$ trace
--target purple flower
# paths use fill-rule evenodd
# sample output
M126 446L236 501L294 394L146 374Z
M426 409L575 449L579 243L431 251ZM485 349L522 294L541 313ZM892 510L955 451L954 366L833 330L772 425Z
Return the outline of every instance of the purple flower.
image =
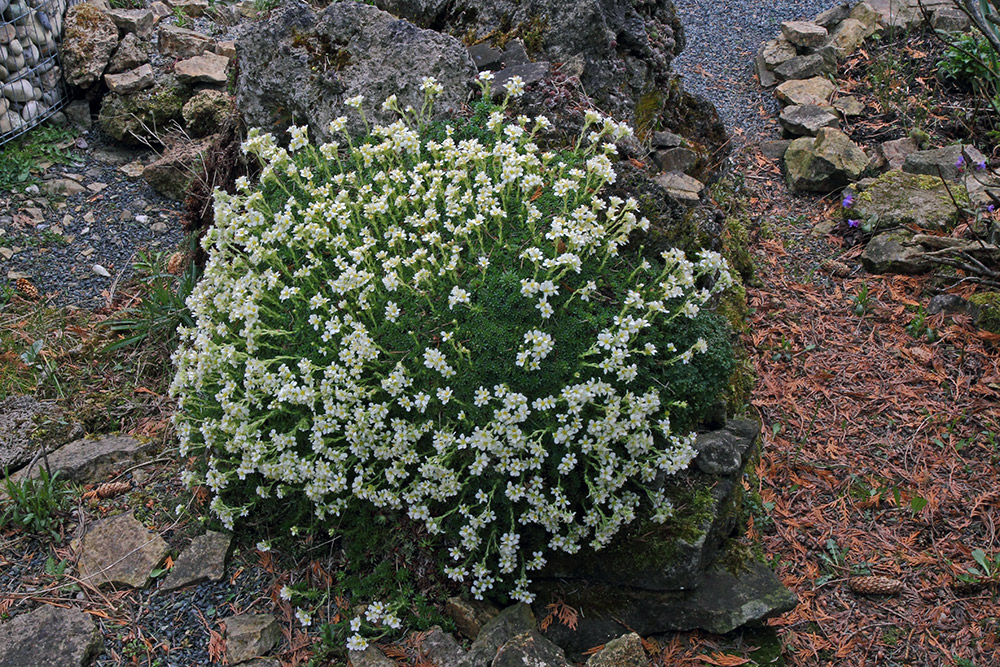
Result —
M958 160L956 161L955 165L959 170L963 169L965 164L965 160L963 156L959 156Z
M988 212L992 213L995 209L995 207L993 204L989 204L986 208L987 212Z
M860 226L860 221L856 219L850 219L847 221L848 227L852 228L856 228Z
M853 204L853 194L849 193L843 196L842 204L843 208L850 208Z
M986 169L987 165L986 161L984 160L976 164L976 169L980 171L982 171Z

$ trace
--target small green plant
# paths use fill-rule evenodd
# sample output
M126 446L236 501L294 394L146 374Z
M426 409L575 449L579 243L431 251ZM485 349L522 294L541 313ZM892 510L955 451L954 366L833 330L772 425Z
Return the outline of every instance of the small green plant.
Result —
M1 147L2 155L0 162L0 191L8 191L28 185L35 179L33 174L40 162L67 164L75 162L77 158L70 150L74 136L74 132L46 125L41 126Z
M184 8L180 6L173 6L173 15L175 24L179 27L184 27L188 26L190 22L190 18Z
M870 296L869 287L867 283L863 283L857 295L853 296L853 308L855 315L862 316L867 313L870 306L871 297Z
M937 333L927 322L927 313L921 305L917 310L912 320L906 327L907 332L914 338L923 338L929 343L937 340Z
M132 265L139 275L140 289L138 305L126 311L127 317L109 321L108 325L113 331L126 333L126 337L107 346L104 350L109 351L132 346L144 341L164 345L172 349L177 339L178 326L193 326L194 322L185 302L197 283L200 271L194 262L190 262L179 277L167 272L164 267L164 255L140 253L140 259Z
M42 353L44 346L44 339L38 339L33 342L31 346L19 356L25 365L35 370L38 374L38 378L44 383L51 383L54 387L59 398L64 398L65 396L57 375L55 366L51 360L47 356Z
M282 0L254 0L254 9L259 13L265 13L280 6Z
M0 515L0 527L14 526L33 533L46 534L58 537L61 523L59 515L66 510L71 490L59 477L59 472L50 475L46 468L42 467L37 478L25 478L19 481L12 480L5 470L5 478L4 485L7 498L0 501L0 508L4 509Z

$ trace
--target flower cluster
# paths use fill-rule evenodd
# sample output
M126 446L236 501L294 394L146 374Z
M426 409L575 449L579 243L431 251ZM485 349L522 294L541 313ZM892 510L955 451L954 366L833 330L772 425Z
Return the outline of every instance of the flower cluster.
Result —
M670 418L676 404L663 377L670 366L696 363L710 349L703 337L680 346L664 333L678 322L699 320L708 301L732 283L725 261L707 250L692 260L676 249L650 259L628 245L631 236L649 227L634 201L600 195L615 178L611 157L628 128L591 112L578 147L558 154L538 146L547 119L507 118L503 106L488 115L489 138L451 126L417 127L420 113L402 109L400 122L372 128L368 136L313 146L304 128L292 128L287 149L269 135L252 130L243 148L263 164L258 188L242 179L237 195L215 192L215 226L203 239L208 258L203 279L188 301L197 326L182 330L172 391L179 401L175 422L183 456L203 455L205 470L185 474L213 491L212 509L229 527L261 498L304 495L321 521L363 506L402 510L450 545L448 575L481 596L496 584L518 600L531 601L529 573L546 565L545 551L602 547L645 506L661 522L673 511L654 479L684 469L694 457L692 433L673 433ZM441 89L429 79L424 87L429 100ZM376 613L374 621L390 625L396 618ZM347 123L339 117L329 129L340 133ZM239 495L240 488L256 489L256 496Z

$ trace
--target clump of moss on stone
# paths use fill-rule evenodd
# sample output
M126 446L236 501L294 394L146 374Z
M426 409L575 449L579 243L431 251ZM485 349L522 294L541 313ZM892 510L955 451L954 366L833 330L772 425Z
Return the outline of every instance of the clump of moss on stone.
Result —
M170 129L172 121L181 121L183 107L189 96L186 88L174 79L168 79L157 84L154 88L125 96L110 92L104 99L100 113L99 122L103 130L119 142L141 145L151 142L160 143L160 139Z
M977 325L981 328L993 333L1000 333L1000 292L982 292L973 295L969 298L969 302L979 307L979 314L977 320Z

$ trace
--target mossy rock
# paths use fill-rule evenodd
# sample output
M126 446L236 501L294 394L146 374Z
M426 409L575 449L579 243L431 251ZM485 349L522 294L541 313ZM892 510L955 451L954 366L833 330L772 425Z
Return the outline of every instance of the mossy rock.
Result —
M190 96L188 89L171 76L158 82L153 88L128 95L110 93L104 98L99 117L100 126L109 135L119 142L135 145L157 144L161 143L160 137L166 134L175 122L180 122L184 105Z
M954 183L947 185L938 177L914 174L895 170L885 173L856 197L854 207L848 214L852 218L874 221L873 229L897 226L916 226L927 230L949 231L959 221L960 208L969 206L969 199L965 186Z
M993 333L1000 333L1000 292L982 292L973 295L969 298L969 302L978 307L979 311L977 318L977 325L981 328Z

